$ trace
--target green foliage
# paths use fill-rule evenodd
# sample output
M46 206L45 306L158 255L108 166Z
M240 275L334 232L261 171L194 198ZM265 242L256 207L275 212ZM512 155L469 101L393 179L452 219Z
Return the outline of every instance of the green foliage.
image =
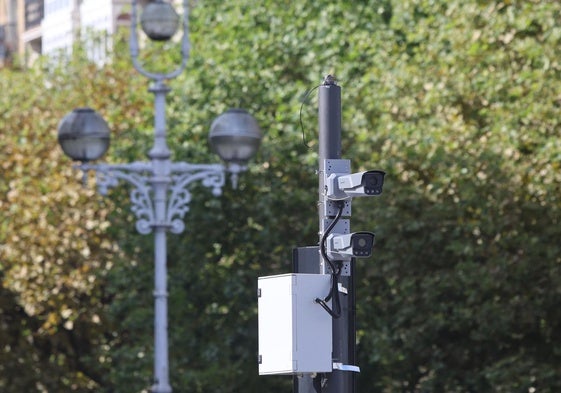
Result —
M376 137L371 139L380 148L370 156L389 171L384 210L377 219L379 237L377 264L362 271L363 285L359 302L373 300L375 313L364 309L366 328L361 333L361 353L377 375L373 382L382 389L413 391L557 391L560 362L556 340L560 314L555 306L559 300L559 246L557 242L559 209L559 121L553 114L559 110L558 97L560 66L554 56L554 47L559 44L558 7L546 2L507 4L417 2L395 8L391 26L400 36L403 58L394 57L380 84L379 114Z
M318 85L326 72L337 75L343 88L343 156L352 160L354 170L378 168L388 172L383 196L353 201L353 230L375 230L378 244L372 260L357 262L360 390L375 392L560 392L561 275L560 224L561 145L559 138L561 67L557 54L561 39L561 4L547 1L431 1L281 2L243 0L235 2L204 1L193 6L190 21L192 48L187 71L171 82L168 100L169 143L175 159L193 162L216 162L206 142L210 121L228 107L244 107L256 116L264 132L263 148L236 191L227 187L218 199L201 186L194 187L184 235L169 235L171 375L174 392L290 392L290 378L257 376L256 277L290 271L290 248L317 243L316 98L313 92L304 103L306 91ZM25 72L2 70L0 105L4 127L0 214L0 388L4 391L53 391L142 392L150 386L152 370L152 238L135 234L126 187L117 188L105 200L83 187L55 145L56 122L73 107L88 105L102 112L114 134L109 162L140 160L151 143L152 100L145 81L133 71L123 43L117 42L113 61L100 68L78 54L61 66L43 61ZM178 58L174 48L147 47L147 52L158 54L155 67L171 65ZM12 378L18 368L26 368L25 377ZM303 145L302 131L310 147Z
M119 64L128 66L128 60L115 59L113 66L102 69L86 61L82 53L76 53L61 65L45 59L26 70L2 70L0 106L4 135L0 144L3 153L0 207L0 290L2 297L0 325L3 333L0 337L0 387L2 391L49 391L72 390L93 391L106 384L106 377L100 368L96 356L105 341L107 317L104 307L104 280L120 253L117 243L108 234L108 217L114 206L109 200L102 201L93 190L81 186L78 173L74 173L56 143L57 122L74 107L94 106L108 119L121 118L138 109L123 105L111 106L111 100L119 100L130 96L130 71L119 70ZM118 134L124 128L112 122L113 130ZM115 114L113 107L117 107L121 114Z

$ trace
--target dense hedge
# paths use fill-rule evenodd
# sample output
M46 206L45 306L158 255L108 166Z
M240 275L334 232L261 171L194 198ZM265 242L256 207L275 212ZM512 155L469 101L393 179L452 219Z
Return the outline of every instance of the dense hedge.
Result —
M243 0L235 2L195 1L190 20L192 51L187 71L171 83L168 105L169 143L177 160L213 162L206 140L210 120L228 107L245 107L256 116L265 133L261 151L237 190L228 189L217 199L206 189L196 187L184 234L169 237L171 370L174 392L290 392L290 378L257 376L256 277L289 271L291 247L317 244L317 100L314 94L304 101L306 91L318 85L327 72L338 76L343 98L343 156L352 160L354 170L379 168L388 172L383 196L354 201L352 229L376 231L377 247L373 258L357 262L360 392L557 392L561 390L561 330L560 161L561 65L558 54L561 43L561 3L546 1L413 0L281 2ZM145 80L134 72L122 43L117 43L113 61L101 67L89 63L77 50L73 59L59 66L45 59L27 70L0 70L0 103L4 134L0 143L3 160L0 187L0 389L4 392L141 392L152 384L152 238L135 234L125 188L116 189L109 198L101 198L90 188L84 189L56 145L56 122L73 107L88 105L97 109L109 122L114 133L109 161L140 160L151 143L152 100ZM176 61L175 52L156 47L149 51L157 67Z

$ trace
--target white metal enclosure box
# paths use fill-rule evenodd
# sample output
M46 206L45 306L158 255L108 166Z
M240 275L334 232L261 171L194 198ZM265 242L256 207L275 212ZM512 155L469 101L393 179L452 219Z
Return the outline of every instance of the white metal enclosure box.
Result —
M332 318L320 305L315 302L316 298L325 298L329 292L331 284L331 276L326 274L283 274L258 278L258 319L259 371L259 375L278 374L292 374L326 372L332 372Z

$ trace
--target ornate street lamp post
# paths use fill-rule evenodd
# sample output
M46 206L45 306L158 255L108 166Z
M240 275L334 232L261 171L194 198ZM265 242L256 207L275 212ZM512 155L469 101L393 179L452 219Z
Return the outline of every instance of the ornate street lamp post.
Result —
M219 196L225 181L225 172L231 173L233 186L237 183L238 174L246 169L247 162L255 155L261 140L261 132L255 119L243 109L232 109L217 117L212 124L209 137L212 148L225 161L225 166L218 164L195 164L171 161L166 135L165 98L170 90L165 81L176 77L184 70L189 54L188 23L188 0L183 0L183 36L181 42L181 64L174 70L168 73L155 73L145 70L138 60L139 48L137 36L137 1L133 0L130 39L130 51L134 68L153 82L149 90L154 94L154 143L148 154L150 161L119 164L90 164L89 162L102 157L109 147L109 129L106 122L92 108L76 108L61 120L58 130L58 140L64 152L73 160L83 162L77 167L86 173L91 170L96 172L97 187L101 194L106 194L108 189L117 185L120 179L133 185L130 195L132 210L136 217L136 229L142 234L154 233L155 264L154 379L152 393L168 393L172 391L169 380L167 285L167 250L166 237L167 231L177 234L184 230L183 218L187 211L191 196L188 186L195 181L201 181L203 185L212 189L214 195ZM141 16L142 29L151 40L168 41L175 33L179 25L179 17L171 5L161 0L156 0L146 5Z

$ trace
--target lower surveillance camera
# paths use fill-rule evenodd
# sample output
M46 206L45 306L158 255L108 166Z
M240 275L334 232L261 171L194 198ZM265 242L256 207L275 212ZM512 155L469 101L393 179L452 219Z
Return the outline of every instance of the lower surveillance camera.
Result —
M339 260L349 260L352 258L367 258L371 256L374 244L375 235L371 232L356 232L349 234L330 234L327 238L327 255L331 258Z

